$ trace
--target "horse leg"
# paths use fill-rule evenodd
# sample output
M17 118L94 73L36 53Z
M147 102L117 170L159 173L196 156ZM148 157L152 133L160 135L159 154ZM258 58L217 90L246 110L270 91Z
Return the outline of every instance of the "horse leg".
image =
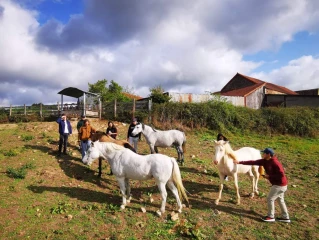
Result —
M234 173L233 178L234 176L234 184L236 192L237 198L237 205L240 205L240 197L238 185L238 177L237 173Z
M253 198L256 191L255 187L256 185L255 186L256 180L254 175L251 170L250 172L248 172L249 177L252 183L252 193L250 195L251 198Z
M117 178L118 184L119 182L120 189L122 196L122 204L120 208L123 209L125 209L126 203L127 203L126 198L126 193L125 182L125 178L120 177L122 178Z
M127 178L125 178L125 181L126 193L127 198L128 196L127 203L130 203L131 199L131 188L129 183L129 179Z
M152 154L156 153L155 152L154 145L152 144L149 145L151 153Z
M219 203L219 201L221 198L223 187L224 179L224 175L220 175L220 183L218 197L215 201L215 204L218 205Z
M158 149L155 145L154 148L154 149L156 153L158 153Z
M165 211L165 208L167 196L167 192L166 190L165 183L161 182L158 180L156 180L161 196L162 199L160 211L157 211L157 213L160 217Z
M102 174L102 162L103 158L99 157L99 168L98 177L100 178Z
M168 188L172 191L173 195L175 196L178 207L178 212L181 213L182 211L182 206L178 192L178 191L172 180L169 180L167 183Z
M178 158L182 166L184 165L184 155L183 150L181 146L177 146L176 148L178 153Z

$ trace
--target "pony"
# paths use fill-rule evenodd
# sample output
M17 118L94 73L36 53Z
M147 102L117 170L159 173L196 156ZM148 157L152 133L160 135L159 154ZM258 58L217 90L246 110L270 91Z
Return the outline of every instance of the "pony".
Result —
M254 193L259 194L258 189L258 183L259 175L258 166L235 164L233 162L233 158L241 161L250 160L257 160L262 158L259 150L254 148L249 147L245 147L238 149L240 150L233 151L228 141L218 140L220 141L214 141L215 151L214 163L217 167L219 171L220 182L218 198L214 201L217 206L221 197L223 186L225 176L233 176L237 197L237 205L241 204L240 203L240 196L238 186L238 174L243 173L247 174L250 178L252 182L252 190L251 197L254 197Z
M126 204L130 202L131 199L129 179L138 180L145 180L154 178L160 192L162 201L160 210L156 212L160 216L165 212L165 208L167 195L166 186L171 190L176 199L178 207L178 212L182 212L182 203L180 199L188 201L188 199L182 181L180 170L175 159L161 154L139 155L119 145L113 143L96 141L91 146L82 160L84 164L89 165L97 158L100 157L107 159L116 178L119 184L122 197L122 202L121 209L125 209Z
M178 160L176 160L182 164L180 165L184 165L184 154L186 151L186 137L184 132L177 130L171 130L163 131L157 130L145 124L141 123L137 123L134 128L132 132L133 135L137 135L141 132L145 137L147 142L150 148L151 153L158 153L158 151L157 147L169 147L173 146L176 148L178 155Z
M97 131L94 133L92 133L91 138L92 141L94 142L98 140L101 142L112 142L119 145L129 149L134 152L136 152L134 148L128 141L124 140L118 140L113 138L109 136L105 133L101 131ZM102 162L103 158L99 158L99 170L98 177L101 177L102 173Z

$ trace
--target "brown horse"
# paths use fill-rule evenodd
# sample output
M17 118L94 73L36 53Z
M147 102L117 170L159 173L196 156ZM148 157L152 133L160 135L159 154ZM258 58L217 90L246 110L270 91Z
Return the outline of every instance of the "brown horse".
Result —
M129 149L134 152L136 152L134 148L128 141L124 140L118 140L113 138L109 136L105 133L101 131L96 131L96 132L92 134L91 138L92 142L94 142L98 140L101 142L111 142L119 145ZM99 172L98 176L101 177L102 173L102 162L103 158L100 157L99 160Z

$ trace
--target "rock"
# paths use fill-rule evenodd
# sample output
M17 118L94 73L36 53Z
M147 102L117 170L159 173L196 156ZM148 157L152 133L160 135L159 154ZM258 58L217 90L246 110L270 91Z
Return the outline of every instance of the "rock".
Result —
M70 220L72 220L73 217L70 213L68 216L67 214L67 219Z
M146 213L146 209L143 207L141 207L141 211L144 213Z

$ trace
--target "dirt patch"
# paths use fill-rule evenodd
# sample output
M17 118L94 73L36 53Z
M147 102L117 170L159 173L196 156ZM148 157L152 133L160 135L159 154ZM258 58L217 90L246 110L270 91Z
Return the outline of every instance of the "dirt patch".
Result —
M0 130L10 129L14 129L18 127L18 125L16 124L0 124Z

